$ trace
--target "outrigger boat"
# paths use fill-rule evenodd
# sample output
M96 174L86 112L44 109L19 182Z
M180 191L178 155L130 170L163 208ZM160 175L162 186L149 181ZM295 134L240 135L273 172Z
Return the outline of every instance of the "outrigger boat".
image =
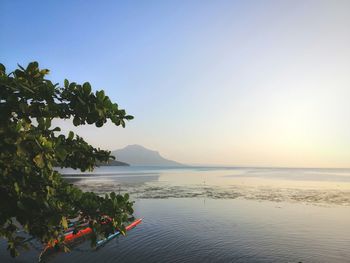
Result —
M87 227L81 230L76 233L73 232L73 226L70 227L72 228L67 229L64 240L64 243L69 244L75 243L85 239L83 238L86 237L90 234L91 234L93 230L89 227ZM57 251L57 249L53 246L48 244L44 249L40 255L39 260L39 262L44 262L43 260L46 256L47 255L51 254ZM108 242L109 241L118 236L121 232L117 231L116 232L111 234L107 237L96 242L96 248L98 248L102 246ZM139 218L141 219L137 219L125 227L126 231L128 231L135 227L142 222L143 218ZM85 223L80 225L81 226L86 226L89 224Z
M115 233L110 235L106 238L98 241L97 242L96 246L97 248L103 245L120 234L119 230L118 232L117 230ZM128 231L135 227L142 222L143 218L141 218L136 220L127 226L126 227L126 231Z

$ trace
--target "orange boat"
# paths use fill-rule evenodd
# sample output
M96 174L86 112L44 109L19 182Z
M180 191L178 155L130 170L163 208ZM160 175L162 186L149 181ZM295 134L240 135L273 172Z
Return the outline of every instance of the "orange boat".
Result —
M92 233L92 229L89 227L87 227L83 229L74 234L72 231L65 235L65 237L64 242L68 244L76 241ZM120 233L121 232L117 231L116 232L108 236L107 238L97 241L96 246L97 247L99 247L120 234ZM142 218L136 220L130 224L126 226L126 231L128 231L135 227L142 222ZM54 248L53 246L48 244L45 248L41 254L39 258L40 262L43 257L43 255ZM56 244L59 241L55 241Z

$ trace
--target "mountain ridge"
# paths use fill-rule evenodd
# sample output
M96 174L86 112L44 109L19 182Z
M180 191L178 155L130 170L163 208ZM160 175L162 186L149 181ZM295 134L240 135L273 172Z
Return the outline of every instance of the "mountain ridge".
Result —
M114 155L118 161L127 163L131 165L138 166L165 166L169 167L174 166L186 166L182 164L172 160L167 159L161 156L161 154L157 151L148 149L143 146L136 144L128 145L124 148L112 151L112 155Z

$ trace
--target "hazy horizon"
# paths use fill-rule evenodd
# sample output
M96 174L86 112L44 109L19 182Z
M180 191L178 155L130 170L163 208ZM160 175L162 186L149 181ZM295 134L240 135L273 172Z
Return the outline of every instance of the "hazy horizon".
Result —
M40 1L4 1L0 3L1 14L0 27L5 40L0 42L0 61L9 69L14 69L18 63L24 65L36 59L41 66L51 70L49 78L62 84L64 78L78 82L89 81L95 90L104 89L109 97L136 118L124 129L110 125L99 129L93 126L74 127L68 122L57 122L66 131L72 129L93 145L110 150L116 150L130 144L139 144L147 148L159 151L166 158L187 164L263 167L297 167L342 168L350 167L350 33L350 1L165 1L144 2L140 1L120 3L106 1L98 5L92 2L53 1L44 4Z
M234 164L234 163L225 165L212 163L211 164L205 163L181 163L181 164L186 166L201 167L219 167L226 168L224 167L231 168L255 168L270 169L268 168L275 169L279 169L277 168L284 169L328 169L343 170L341 169L349 170L350 168L350 167L314 167L288 166L268 166L260 165L262 166L253 165L249 165L247 166ZM158 152L162 157L167 159L167 157L165 156L160 152L156 149L148 148L138 144L130 144L117 149L112 149L111 152L119 150L124 149L130 146L140 146L148 150ZM118 160L118 156L116 154L116 160ZM177 161L175 160L170 160L173 161ZM126 163L128 163L127 160ZM157 167L157 165L154 166Z

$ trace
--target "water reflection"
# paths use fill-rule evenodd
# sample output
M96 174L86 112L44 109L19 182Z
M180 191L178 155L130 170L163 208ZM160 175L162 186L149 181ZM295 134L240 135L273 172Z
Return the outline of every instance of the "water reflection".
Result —
M113 191L123 193L127 192L135 199L197 198L229 199L244 198L242 199L281 202L299 202L313 204L338 205L350 206L350 171L345 169L292 169L270 168L227 168L199 167L176 169L170 169L151 167L130 167L126 168L112 167L106 167L87 174L78 174L66 173L65 178L84 190L91 191L101 194Z
M66 171L65 178L81 188L101 194L112 191L129 192L135 201L135 217L144 217L143 223L123 237L113 240L100 250L92 250L87 241L67 254L63 253L55 255L51 262L140 262L144 263L155 262L328 262L348 262L350 257L350 195L349 170L252 168L200 167L176 169L129 167L103 167L91 173L74 175L74 171ZM10 259L4 241L0 241L0 262L36 262L40 249L22 253L17 260Z

